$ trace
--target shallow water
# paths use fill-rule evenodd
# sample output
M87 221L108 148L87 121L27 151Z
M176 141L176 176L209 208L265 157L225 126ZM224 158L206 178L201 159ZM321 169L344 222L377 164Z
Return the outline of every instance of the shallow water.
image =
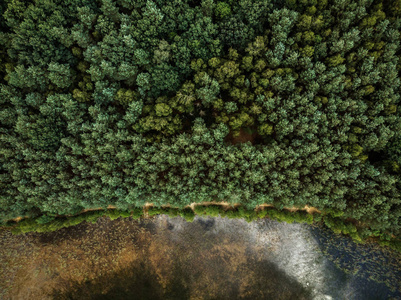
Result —
M241 219L198 217L190 224L180 217L174 218L163 215L139 221L125 219L111 221L107 218L100 218L96 224L82 224L56 232L43 234L32 233L15 237L7 231L0 232L0 268L5 271L0 276L0 299L364 299L401 299L401 257L393 252L373 245L357 245L350 240L319 227L296 223L290 224L264 219L249 223Z

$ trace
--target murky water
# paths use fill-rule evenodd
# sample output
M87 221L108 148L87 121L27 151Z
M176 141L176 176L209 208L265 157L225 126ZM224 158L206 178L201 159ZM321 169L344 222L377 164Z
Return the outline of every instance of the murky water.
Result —
M5 231L0 233L0 268L7 270L0 277L0 295L5 299L362 299L401 299L401 256L392 252L372 245L357 245L345 237L338 236L321 228L296 223L290 224L264 219L249 223L240 219L196 217L192 224L179 217L173 219L163 215L151 219L136 221L129 219L110 220L106 218L99 219L97 224L84 224L47 234L29 234L22 236L14 236Z

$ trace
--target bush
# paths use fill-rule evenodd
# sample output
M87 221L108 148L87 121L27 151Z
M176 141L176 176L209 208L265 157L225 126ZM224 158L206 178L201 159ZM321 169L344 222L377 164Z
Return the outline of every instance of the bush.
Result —
M194 209L195 213L198 215L205 215L206 207L207 206L200 205L196 205Z
M36 222L39 224L45 224L50 222L54 220L56 218L53 216L44 215L36 219Z
M86 213L86 221L90 223L95 224L100 217L103 216L104 216L105 212L103 211L91 211Z
M233 219L238 217L238 211L232 208L231 209L225 210L220 211L221 218L222 217L227 217L229 219Z
M207 205L209 206L206 206L204 210L204 214L209 216L212 217L218 217L220 212L220 206L211 205Z
M188 208L185 208L179 211L180 216L184 218L187 222L193 222L194 218L195 218L195 214L192 209Z
M395 239L394 239L389 242L389 247L401 253L401 240Z
M258 218L264 218L267 214L267 210L265 209L261 209L263 210L259 210L257 213Z
M143 215L143 208L139 207L135 207L132 211L132 216L131 214L132 219L140 219Z
M174 218L179 216L179 214L180 210L176 208L167 208L169 209L165 210L165 214L167 214L170 218Z
M105 215L109 217L112 220L114 220L121 217L124 218L130 217L131 215L131 213L127 211L122 211L115 209L110 209L106 211Z
M148 209L148 214L149 216L153 216L165 213L165 212L162 208L152 207Z
M252 210L246 210L245 208L241 207L239 207L238 210L238 217L240 218L244 218L246 222L251 222L257 219L258 219L258 215L257 215L256 211Z

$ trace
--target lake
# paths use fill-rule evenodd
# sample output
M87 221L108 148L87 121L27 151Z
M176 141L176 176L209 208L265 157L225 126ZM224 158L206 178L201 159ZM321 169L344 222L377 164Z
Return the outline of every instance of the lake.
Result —
M0 276L0 299L362 299L401 299L401 255L373 244L360 245L345 237L316 225L282 223L268 219L262 219L249 223L241 219L214 218L196 216L194 222L189 223L180 217L170 218L164 214L153 218L136 221L129 218L112 221L105 217L100 218L95 225L86 223L50 233L32 233L15 236L3 229L0 233L0 267L3 272Z

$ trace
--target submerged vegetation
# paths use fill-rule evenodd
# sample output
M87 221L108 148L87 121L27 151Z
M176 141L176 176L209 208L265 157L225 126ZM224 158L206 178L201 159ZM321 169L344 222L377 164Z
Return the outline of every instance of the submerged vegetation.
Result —
M256 222L247 223L242 219L212 218L197 217L193 222L187 222L180 217L173 218L163 215L139 220L120 218L112 221L107 217L102 217L94 224L84 222L78 225L53 232L12 235L9 230L0 230L0 290L0 298L9 299L131 299L232 299L322 299L326 298L341 299L399 299L401 294L400 269L400 255L372 243L356 244L347 238L327 232L323 237L319 225L290 224L277 222L266 218ZM346 275L333 264L331 260L340 266L349 261L350 265L345 265ZM321 252L316 237L323 241L321 249L330 255L330 261ZM386 286L373 281L385 282ZM311 228L318 232L312 234Z
M184 208L192 203L227 201L231 204L240 203L241 209L222 211L215 207L196 207L195 213L201 215L241 216L248 220L266 216L285 221L321 221L336 232L346 233L359 241L369 236L380 237L383 244L399 247L395 239L401 238L401 176L400 57L401 0L284 0L239 1L189 0L3 0L0 7L0 222L24 216L31 218L19 222L16 231L49 230L95 220L102 212L91 212L81 216L67 217L82 211L112 205L119 210L103 212L113 218L124 216L141 217L140 207L150 202L157 207L171 206L167 213L193 220L194 212ZM284 207L301 207L314 206L322 212L322 216L313 216L299 212L285 212ZM255 207L269 203L279 210L254 211ZM161 208L147 211L149 215L166 212Z

